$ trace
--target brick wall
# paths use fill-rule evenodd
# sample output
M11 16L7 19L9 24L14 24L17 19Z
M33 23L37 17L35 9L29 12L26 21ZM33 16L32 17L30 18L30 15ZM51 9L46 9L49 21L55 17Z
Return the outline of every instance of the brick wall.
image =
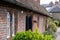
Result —
M23 14L19 12L18 15L18 32L25 31L26 25L26 14Z
M27 13L31 14L31 13L26 11L25 12L21 13L21 11L19 10L20 12L17 11L17 12L15 12L15 20L16 22L15 22L15 26L16 26L17 30L16 30L17 32L25 31L26 28L26 15L27 15ZM36 26L39 27L39 32L44 32L45 31L45 20L44 19L45 19L44 16L41 16L42 15L36 14L32 12L33 20L32 20L32 29L33 31L36 29ZM7 13L4 12L0 12L0 40L5 40L7 38ZM16 13L18 17L16 18ZM40 16L38 17L38 15ZM14 12L14 11L11 11ZM17 9L16 9L17 10ZM26 12L26 13L25 12ZM18 20L17 19L18 19ZM16 20L17 20L17 21ZM16 24L17 23L17 24ZM17 25L17 26L16 25ZM43 30L44 29L44 30Z
M46 23L46 19L45 16L37 15L39 14L34 14L33 17L33 30L34 32L37 26L39 31L39 32L43 33L45 30ZM35 21L37 22L34 22Z
M39 32L43 33L45 30L45 21L46 23L44 16L41 16L40 14L39 19Z
M37 26L38 28L38 16L39 15L35 14L33 16L33 31L37 30L36 29Z
M0 12L0 40L5 40L7 37L7 13L3 12Z
M43 33L45 30L46 23L46 19L45 16L42 16L38 14L33 14L32 25L32 31L36 31L35 30L37 26L39 30L39 32ZM25 11L23 15L20 11L18 14L18 29L17 30L18 32L25 31L26 27L26 15L28 14L25 14ZM28 13L28 12L27 11L27 13Z

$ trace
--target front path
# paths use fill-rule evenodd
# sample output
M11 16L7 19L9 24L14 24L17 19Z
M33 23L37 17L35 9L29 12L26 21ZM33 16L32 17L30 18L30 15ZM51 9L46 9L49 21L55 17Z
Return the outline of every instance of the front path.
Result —
M58 27L57 30L56 35L57 33L57 37L56 40L60 40L60 27Z

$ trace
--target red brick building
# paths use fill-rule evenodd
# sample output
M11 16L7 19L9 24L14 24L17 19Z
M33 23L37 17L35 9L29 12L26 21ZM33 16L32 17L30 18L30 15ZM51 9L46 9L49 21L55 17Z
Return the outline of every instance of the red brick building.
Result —
M44 7L40 6L40 3L39 2L41 1L37 0L1 0L0 3L0 40L10 40L12 36L14 36L16 32L27 31L25 30L31 29L33 32L36 28L36 25L38 27L39 31L39 32L43 33L45 30L47 26L47 21L46 21L49 16L50 18L50 16L47 11L46 11Z

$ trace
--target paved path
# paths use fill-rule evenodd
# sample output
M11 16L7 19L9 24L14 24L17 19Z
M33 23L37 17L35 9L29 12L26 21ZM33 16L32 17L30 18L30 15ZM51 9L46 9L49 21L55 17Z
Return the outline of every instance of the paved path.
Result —
M60 40L60 27L58 27L57 30L56 35L57 33L57 37L56 40Z

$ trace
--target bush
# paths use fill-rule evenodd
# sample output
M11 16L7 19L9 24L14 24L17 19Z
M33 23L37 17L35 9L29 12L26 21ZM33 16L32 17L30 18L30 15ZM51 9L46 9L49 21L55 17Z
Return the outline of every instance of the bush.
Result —
M46 31L42 34L47 35L52 35L53 38L56 38L56 36L55 32L52 32Z
M39 39L43 40L43 35L35 32L27 31L25 32L21 32L17 33L15 37L13 37L13 40L41 40Z
M45 35L38 32L36 28L36 30L37 31L33 32L29 30L30 31L20 32L16 33L16 35L11 39L14 40L53 40L55 39L51 36L53 35Z
M54 39L52 35L45 35L44 38L44 40L55 40L55 37Z
M59 19L59 23L58 27L60 27L60 21Z
M55 38L57 35L55 33L57 30L58 24L59 26L59 22L60 21L56 20L50 18L46 21L48 21L48 27L46 31L45 30L44 35L51 35Z
M58 27L59 25L59 20L54 20L54 22Z
M58 21L52 19L48 19L48 29L46 29L50 32L56 32L58 23Z

